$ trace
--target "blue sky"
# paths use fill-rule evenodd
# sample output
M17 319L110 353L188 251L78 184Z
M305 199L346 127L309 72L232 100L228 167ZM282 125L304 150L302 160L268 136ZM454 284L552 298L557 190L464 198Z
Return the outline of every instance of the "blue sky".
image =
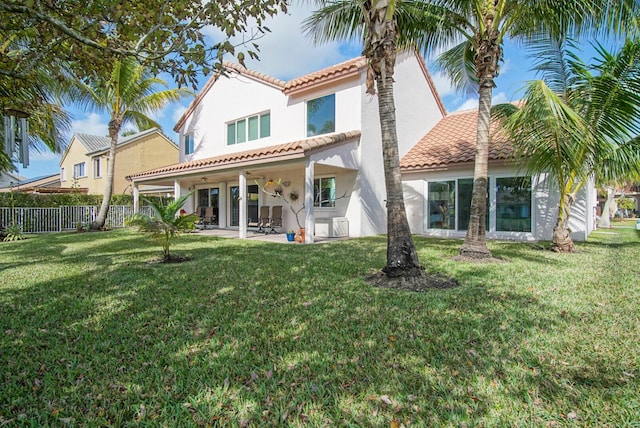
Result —
M298 5L291 7L289 15L279 15L266 24L272 31L257 42L260 46L260 61L248 60L247 67L284 80L288 80L320 69L360 55L360 45L334 42L319 46L313 46L302 33L300 23L311 13L312 5ZM530 71L531 61L527 59L521 47L507 44L500 75L496 81L497 86L494 90L494 103L512 101L519 99L519 92L526 80L535 78ZM433 79L446 108L450 112L477 107L477 97L464 96L454 91L447 77L430 67ZM98 135L107 135L108 117L99 114L68 108L73 117L71 136L74 132ZM59 167L60 155L47 152L30 154L30 166L25 169L19 166L19 175L29 178L58 173ZM177 142L178 136L173 130L174 125L189 105L190 100L168 106L154 117L162 126L164 132L173 140ZM212 29L208 34L210 40L219 40L222 34ZM169 84L173 84L171 76L162 76ZM208 78L203 78L200 86L204 85Z

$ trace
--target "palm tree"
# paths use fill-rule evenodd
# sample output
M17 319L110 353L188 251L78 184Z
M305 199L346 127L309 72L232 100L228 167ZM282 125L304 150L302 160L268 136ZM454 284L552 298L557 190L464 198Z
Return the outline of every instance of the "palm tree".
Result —
M404 201L401 178L393 90L393 79L398 43L403 43L405 38L402 32L403 27L398 21L400 14L397 7L401 2L393 0L339 0L337 1L316 1L322 7L304 22L305 31L318 42L346 38L357 38L363 42L363 54L368 62L368 67L366 84L368 93L373 95L377 92L382 141L383 160L387 198L387 262L382 271L389 277L416 277L421 275L424 269L419 261L408 223Z
M151 233L153 239L158 241L162 247L163 257L163 262L168 262L172 260L170 253L170 248L171 242L180 232L193 229L195 223L199 218L196 214L180 215L179 211L193 192L192 192L164 206L157 202L143 198L152 208L153 211L151 215L137 213L127 220L127 225L138 227L139 231L144 232Z
M492 94L500 63L503 59L503 46L505 39L525 40L538 38L542 35L563 34L569 31L579 32L586 29L607 29L623 34L630 26L637 31L640 6L637 0L625 0L614 2L597 0L535 1L501 0L425 0L420 16L415 19L414 31L423 34L415 38L421 48L428 50L445 49L439 58L439 64L449 75L456 86L469 92L477 91L479 98L477 140L470 218L465 241L460 251L462 255L478 258L487 258L491 256L486 244L486 201L488 178L488 156L490 141L489 132Z
M156 91L159 86L167 87L163 80L156 77L151 77L148 71L132 58L114 62L112 73L108 76L99 76L89 83L80 85L80 93L76 95L81 104L89 105L95 109L107 112L110 116L108 127L109 136L111 140L107 163L107 173L103 198L98 216L91 225L91 230L99 230L104 227L112 194L116 151L119 134L123 126L134 122L140 130L156 127L160 128L160 125L150 118L148 114L162 109L167 103L175 101L192 94L190 90L183 88L168 89Z
M569 40L549 41L535 50L534 55L540 59L535 69L541 73L543 79L527 83L523 106L518 107L511 104L497 106L494 110L511 136L517 157L523 160L526 173L551 173L559 190L559 204L556 224L553 233L552 250L559 252L572 252L575 248L568 225L571 209L577 194L593 176L600 182L611 182L640 173L640 111L640 40L628 41L616 54L610 54L601 45L597 46L598 57L594 66L588 66L574 52L575 46Z

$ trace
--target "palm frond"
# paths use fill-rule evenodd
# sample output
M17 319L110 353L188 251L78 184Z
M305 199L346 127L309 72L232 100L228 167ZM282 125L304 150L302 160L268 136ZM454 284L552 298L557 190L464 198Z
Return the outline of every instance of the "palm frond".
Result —
M473 45L470 41L466 40L442 53L437 59L436 64L438 68L446 73L450 78L454 86L460 91L466 94L471 95L477 93L478 89L478 80L476 74Z
M321 44L333 41L352 41L361 42L363 39L363 13L358 1L344 0L338 0L329 2L319 2L322 6L303 21L302 26L303 32L315 44Z

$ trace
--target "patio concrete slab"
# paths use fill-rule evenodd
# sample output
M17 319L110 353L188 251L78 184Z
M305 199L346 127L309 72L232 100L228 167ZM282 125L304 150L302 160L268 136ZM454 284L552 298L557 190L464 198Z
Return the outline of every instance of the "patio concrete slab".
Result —
M250 230L249 230L245 239L286 244L296 244L296 242L287 241L286 233L282 233L276 234L272 233L268 234L262 233L256 233ZM199 229L192 233L194 233L205 236L213 236L223 238L239 239L239 231L235 229L209 228L210 229ZM325 243L336 242L341 240L350 239L348 238L337 238L315 237L314 243Z

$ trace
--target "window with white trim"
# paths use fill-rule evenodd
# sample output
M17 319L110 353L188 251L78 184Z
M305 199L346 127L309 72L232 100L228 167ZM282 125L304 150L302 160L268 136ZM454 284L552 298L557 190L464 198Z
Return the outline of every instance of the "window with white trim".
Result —
M74 173L73 177L76 178L85 177L86 175L86 171L85 162L83 162L74 165Z
M265 138L270 136L270 112L267 112L243 118L227 123L227 144L230 145L242 143L259 139Z
M306 125L307 129L307 137L334 132L335 130L335 94L331 94L322 97L306 101L307 109Z
M490 218L495 217L495 232L531 232L532 228L531 207L531 177L500 177L495 179L495 189L487 188L487 212L486 227L489 231ZM444 229L462 231L468 230L473 184L473 178L462 178L458 179L428 182L427 191L425 227L429 229ZM495 212L489 211L490 196L495 196L496 208Z
M184 134L184 152L186 155L194 153L194 133Z
M331 208L335 207L336 196L336 182L335 177L322 177L314 179L314 207L320 207Z
M61 167L60 170L60 180L62 181L66 181L66 172L64 167Z

